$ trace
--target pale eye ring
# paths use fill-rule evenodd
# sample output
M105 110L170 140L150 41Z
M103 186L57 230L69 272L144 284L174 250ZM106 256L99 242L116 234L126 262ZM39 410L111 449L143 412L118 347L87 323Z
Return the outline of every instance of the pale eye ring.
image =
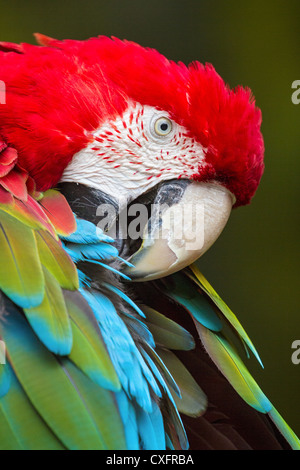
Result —
M169 119L165 117L160 117L155 121L154 126L154 130L157 135L161 137L162 136L167 136L172 130L172 121Z

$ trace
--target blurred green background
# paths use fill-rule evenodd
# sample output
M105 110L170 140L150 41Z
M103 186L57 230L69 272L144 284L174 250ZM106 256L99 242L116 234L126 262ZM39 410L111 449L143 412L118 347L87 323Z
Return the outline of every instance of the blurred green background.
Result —
M300 367L291 363L291 343L300 337L299 300L299 241L300 107L291 103L292 81L300 79L300 33L299 28L300 0L254 0L250 1L230 0L109 0L42 0L1 2L0 40L18 42L33 42L32 32L39 32L61 39L67 38L82 39L101 34L129 39L157 49L169 58L187 63L195 59L212 63L223 78L233 87L239 84L250 86L263 113L263 128L266 150L265 158L266 168L259 190L251 205L234 211L228 225L219 240L201 260L202 271L237 315L257 347L265 366L264 372L252 360L249 365L265 392L296 432L300 434L299 394L300 382Z

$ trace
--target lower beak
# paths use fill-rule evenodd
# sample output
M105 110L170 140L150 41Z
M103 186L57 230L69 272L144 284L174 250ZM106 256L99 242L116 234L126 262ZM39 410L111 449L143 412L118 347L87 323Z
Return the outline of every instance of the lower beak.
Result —
M193 182L185 185L181 195L166 204L162 195L162 191L166 194L172 193L174 182L167 182L162 185L156 196L150 218L144 230L142 244L138 251L132 255L130 261L134 267L126 267L124 271L133 281L147 281L167 276L189 265L195 261L207 251L220 235L228 220L234 202L234 196L224 187L216 183Z

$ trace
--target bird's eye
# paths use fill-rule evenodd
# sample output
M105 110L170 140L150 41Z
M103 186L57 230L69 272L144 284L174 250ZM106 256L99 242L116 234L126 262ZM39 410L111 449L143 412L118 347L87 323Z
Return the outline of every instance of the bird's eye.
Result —
M155 121L154 125L154 129L155 133L159 136L165 136L169 134L172 130L172 121L169 119L165 117L160 117Z

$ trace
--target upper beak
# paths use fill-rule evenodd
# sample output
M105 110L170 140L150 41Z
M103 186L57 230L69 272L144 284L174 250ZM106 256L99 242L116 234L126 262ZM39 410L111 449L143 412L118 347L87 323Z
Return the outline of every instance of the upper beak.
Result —
M231 192L217 183L192 182L180 180L182 183L172 181L164 183L157 193L152 210L151 216L143 232L143 242L138 251L132 255L130 261L134 267L126 267L124 271L132 280L137 281L151 280L163 277L182 269L195 261L206 252L219 236L227 222L234 202L234 197Z

